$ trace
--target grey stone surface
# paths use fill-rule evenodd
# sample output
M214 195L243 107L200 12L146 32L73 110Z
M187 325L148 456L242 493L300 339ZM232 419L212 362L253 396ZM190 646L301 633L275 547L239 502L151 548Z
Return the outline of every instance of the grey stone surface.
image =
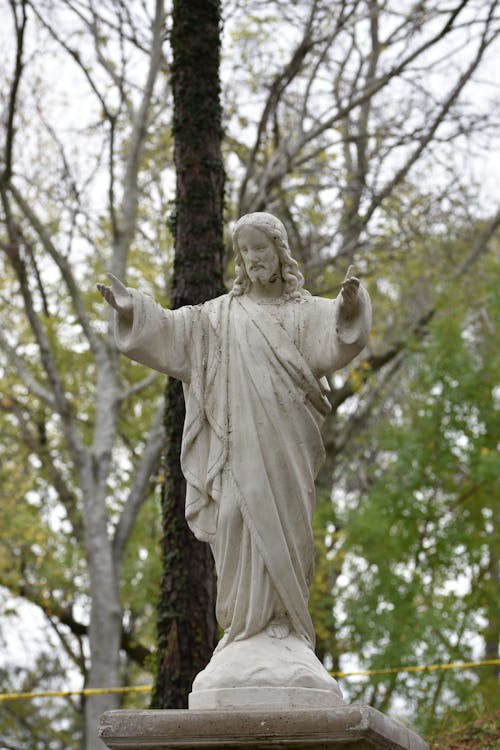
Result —
M143 711L123 710L106 712L101 718L100 737L108 747L123 750L159 750L217 749L234 750L242 748L257 750L273 749L316 750L428 750L428 744L411 730L367 705L352 705L339 707L287 711L277 710L155 710Z
M335 705L343 703L341 693L336 682L332 683L336 689L328 690L298 687L260 687L210 689L206 691L198 690L190 693L188 703L189 709L227 709L252 710L257 709L266 710L270 709L284 711L309 708L330 708Z

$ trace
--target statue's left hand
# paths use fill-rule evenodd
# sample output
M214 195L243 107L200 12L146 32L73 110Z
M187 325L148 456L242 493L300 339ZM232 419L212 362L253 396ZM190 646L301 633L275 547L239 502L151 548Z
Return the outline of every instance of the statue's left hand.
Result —
M359 278L351 275L353 271L354 266L349 266L346 276L342 284L341 291L341 312L343 316L348 318L353 316L356 313L358 305L358 294L360 282Z

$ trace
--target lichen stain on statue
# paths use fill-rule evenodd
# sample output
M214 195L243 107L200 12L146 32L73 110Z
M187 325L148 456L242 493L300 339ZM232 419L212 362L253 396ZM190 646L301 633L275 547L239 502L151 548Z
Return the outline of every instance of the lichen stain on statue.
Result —
M118 348L132 359L183 381L186 406L181 462L187 482L186 519L196 537L211 544L217 571L216 618L224 633L206 669L196 676L190 697L190 708L301 707L334 705L343 701L337 684L314 654L314 630L308 609L309 589L312 580L314 551L311 523L315 502L314 481L325 454L320 429L330 408L326 375L347 365L364 348L372 322L369 296L357 278L348 273L336 300L314 297L303 289L304 279L290 251L284 224L271 214L260 212L240 217L233 230L236 276L231 292L200 305L166 311L148 296L127 288L113 276L110 287L97 285L104 297L116 312L115 334Z

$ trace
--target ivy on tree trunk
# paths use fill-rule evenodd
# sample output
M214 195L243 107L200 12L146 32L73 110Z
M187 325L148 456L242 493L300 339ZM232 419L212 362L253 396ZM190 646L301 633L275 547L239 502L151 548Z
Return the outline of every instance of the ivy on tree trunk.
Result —
M219 72L220 42L220 3L216 0L174 0L171 42L173 55L172 78L174 101L175 166L177 175L175 212L171 220L171 229L175 238L175 254L172 287L172 308L203 302L222 293L222 234L224 175L220 146L222 137ZM165 458L166 477L162 497L162 554L163 570L158 616L158 667L152 705L157 708L185 708L194 677L207 663L215 646L217 631L215 616L215 581L213 561L208 545L197 541L188 528L184 518L185 486L179 460L185 409L181 382L171 379L167 385L165 426L168 445Z

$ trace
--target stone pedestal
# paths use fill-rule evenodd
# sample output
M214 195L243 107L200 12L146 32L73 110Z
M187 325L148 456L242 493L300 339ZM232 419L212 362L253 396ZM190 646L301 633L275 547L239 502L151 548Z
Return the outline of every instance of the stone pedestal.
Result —
M428 750L428 744L412 731L366 704L334 707L287 710L272 709L230 710L120 710L107 712L101 718L100 737L109 748L123 750L207 750L239 750L243 748L250 750L349 750Z

